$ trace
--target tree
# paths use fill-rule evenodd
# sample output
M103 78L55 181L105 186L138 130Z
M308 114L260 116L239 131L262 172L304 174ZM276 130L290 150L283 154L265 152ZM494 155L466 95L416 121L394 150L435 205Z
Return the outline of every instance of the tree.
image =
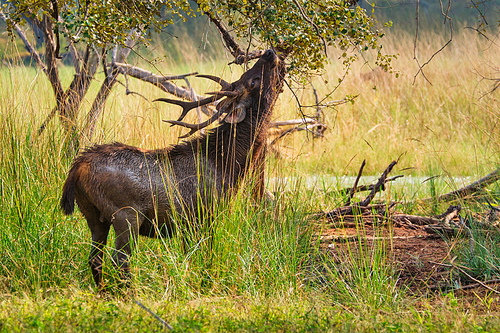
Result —
M278 51L281 57L287 60L287 70L290 75L303 78L321 71L328 60L327 47L332 46L345 50L353 48L361 51L371 49L378 49L377 64L386 69L390 66L391 56L382 55L378 40L383 34L374 27L374 22L363 9L350 2L342 0L279 0L266 2L254 0L198 0L193 3L183 0L159 1L153 0L82 2L71 0L59 0L41 1L19 0L4 4L0 10L0 16L7 24L7 28L12 37L16 31L42 71L47 75L56 98L56 105L40 128L40 134L55 114L59 115L73 149L78 148L82 140L88 141L92 139L95 123L119 75L131 76L150 83L171 94L189 100L197 100L201 98L191 90L178 87L170 80L186 78L185 76L166 77L126 64L127 55L137 42L146 42L152 32L174 23L174 17L185 19L198 14L207 15L221 33L226 47L235 58L234 63L242 64L261 55L260 46L271 47ZM100 62L106 77L81 129L76 128L76 121L83 98L88 90ZM63 89L58 74L62 35L66 39L74 60L75 76L68 88ZM27 39L23 28L28 20L43 32L45 47L45 62ZM346 66L356 59L344 52L343 61ZM247 44L246 49L239 46L239 40ZM204 112L210 115L210 110L205 108ZM106 61L111 53L111 63Z

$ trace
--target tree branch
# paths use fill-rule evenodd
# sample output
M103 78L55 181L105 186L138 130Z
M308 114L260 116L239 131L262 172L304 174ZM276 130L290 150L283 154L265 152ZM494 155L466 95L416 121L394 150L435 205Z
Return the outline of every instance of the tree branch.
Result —
M191 89L185 89L174 84L168 81L174 80L183 79L189 76L197 74L198 73L190 73L181 75L163 76L157 75L147 70L127 64L119 63L115 63L114 65L119 74L127 75L148 83L152 84L162 90L177 97L192 101L203 99L205 97L192 92ZM210 116L214 114L213 110L206 106L200 107L205 115Z
M356 179L353 186L350 190L347 197L345 205L346 206L350 205L351 201L355 194L357 189L357 185L362 175L363 171L364 168L366 164L366 160L363 160L362 164L360 168Z
M245 55L245 53L239 46L232 37L222 23L217 19L211 13L207 12L203 14L205 14L209 17L210 21L215 24L215 25L219 31L226 45L226 46L234 57L237 60L238 56ZM198 2L196 2L198 5L199 6Z
M326 42L320 32L318 27L306 14L303 9L300 5L297 0L292 0L294 3L298 8L301 15L304 19L307 22L312 25L316 32L316 33L321 40L322 40L325 56L328 57L327 52L327 47Z
M79 68L78 72L75 75L70 85L64 93L63 97L65 110L64 113L68 115L68 120L72 120L72 126L75 126L74 122L75 122L77 116L77 112L90 86L90 84L94 76L97 69L97 57L88 44L84 58L85 59L76 58L74 63L79 62L81 66L74 66ZM51 121L58 111L58 107L56 106L47 117L42 124L37 132L37 136L41 135L50 121Z
M37 64L44 73L48 76L47 68L41 59L41 58L38 53L28 40L23 29L17 24L12 25L23 42L26 49L32 56L35 60ZM7 23L9 19L7 18L0 6L0 17L3 21Z

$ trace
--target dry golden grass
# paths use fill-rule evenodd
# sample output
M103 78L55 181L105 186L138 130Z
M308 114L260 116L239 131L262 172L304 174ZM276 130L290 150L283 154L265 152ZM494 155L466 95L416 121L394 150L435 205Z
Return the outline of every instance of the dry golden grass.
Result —
M356 96L355 102L324 110L325 120L329 128L323 139L313 140L304 132L295 133L279 142L280 156L276 163L285 168L305 174L327 173L335 175L356 174L362 160L367 159L366 174L376 174L382 171L390 161L404 154L398 169L413 168L408 173L416 174L445 173L456 175L476 175L492 170L498 162L500 144L497 124L499 117L497 93L482 95L493 87L493 81L482 81L479 74L490 77L498 72L497 54L499 49L470 31L457 29L453 42L433 59L424 69L426 80L421 74L415 77L418 67L413 54L413 35L391 32L382 40L385 53L399 55L393 62L394 69L400 73L399 77L376 69L373 63L374 55L369 53L356 55L363 58L353 66L341 85L337 88L338 79L345 75L336 50L329 50L330 61L321 77L316 77L313 82L320 96L333 91L330 100L339 100L347 95ZM184 130L164 124L161 119L176 118L179 112L178 107L149 101L165 95L162 91L131 78L130 89L143 95L147 100L137 95L125 95L125 87L117 85L107 103L105 112L100 119L95 138L96 142L121 141L146 148L154 148L177 142L177 136ZM216 60L204 54L202 48L214 46L197 41L186 44L188 36L177 43L183 62L170 56L160 45L149 49L146 58L161 59L152 66L139 59L132 62L165 74L196 72L217 75L229 81L237 79L243 71L241 67L225 65L229 59L223 51ZM0 74L3 88L12 91L12 87L26 87L14 90L14 103L19 102L18 107L26 108L41 122L54 106L52 91L44 75L23 67L4 67ZM447 35L421 34L417 49L418 60L423 63L446 42ZM274 110L274 119L287 119L300 117L295 96L286 87ZM103 77L101 72L97 77L84 103L80 119L88 111ZM218 89L214 83L203 79L193 78L189 81L198 93ZM314 104L314 94L307 84L295 93L303 105ZM60 72L67 85L72 76L72 68ZM307 107L304 112L311 114L316 110ZM187 121L196 120L194 114Z
M459 36L424 68L425 79L422 75L415 76L419 68L413 57L413 35L389 34L383 41L385 53L398 54L398 59L393 62L394 69L400 73L400 77L375 69L370 55L366 56L367 63L357 62L331 99L341 99L346 95L358 95L354 104L341 105L334 110L324 110L329 128L323 141L307 142L304 135L299 134L284 142L292 156L305 162L300 164L310 172L355 173L363 158L368 161L366 172L370 174L381 172L390 161L405 153L398 168L409 167L414 168L412 172L418 174L442 172L458 175L475 174L494 168L498 161L500 144L497 123L499 118L497 92L483 97L484 92L492 88L493 81L480 81L479 73L486 76L498 75L498 68L492 68L495 63L499 49L487 43L472 32L462 30ZM445 37L426 33L419 42L416 55L422 65L427 59L446 42ZM334 60L327 68L323 78L330 82L325 88L318 78L316 86L320 94L332 90L337 81L343 74L343 67ZM281 106L276 113L284 117L291 116L297 109L288 90L281 99ZM304 99L309 106L314 100L311 92L307 92Z

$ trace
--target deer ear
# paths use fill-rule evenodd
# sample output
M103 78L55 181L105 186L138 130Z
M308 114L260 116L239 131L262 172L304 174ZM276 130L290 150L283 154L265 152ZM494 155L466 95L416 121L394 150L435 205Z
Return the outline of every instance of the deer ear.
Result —
M227 123L229 123L234 124L239 123L244 120L246 116L246 112L245 108L238 108L236 109L235 109L229 114L225 117L224 121Z

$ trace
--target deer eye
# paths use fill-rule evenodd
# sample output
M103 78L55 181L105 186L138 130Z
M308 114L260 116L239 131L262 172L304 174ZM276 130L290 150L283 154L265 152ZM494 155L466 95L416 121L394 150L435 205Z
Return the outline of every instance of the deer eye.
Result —
M254 86L257 86L260 81L260 78L256 78L252 79L252 80L250 84L250 88L252 88L252 89L256 87Z

